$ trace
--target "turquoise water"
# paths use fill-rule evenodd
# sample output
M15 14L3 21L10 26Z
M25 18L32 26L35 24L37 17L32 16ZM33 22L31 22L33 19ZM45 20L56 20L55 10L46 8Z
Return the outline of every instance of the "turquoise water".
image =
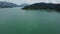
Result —
M54 12L49 12L49 10L23 10L20 8L5 8L7 9L3 8L5 9L0 9L0 34L60 34L60 13L56 12L52 11Z

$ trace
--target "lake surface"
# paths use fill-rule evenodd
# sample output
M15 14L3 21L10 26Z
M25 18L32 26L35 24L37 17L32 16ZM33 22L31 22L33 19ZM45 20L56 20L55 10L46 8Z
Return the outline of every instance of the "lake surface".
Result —
M52 11L54 12L49 12L49 10L23 10L20 8L3 8L5 9L0 9L0 34L60 34L60 13L56 12Z

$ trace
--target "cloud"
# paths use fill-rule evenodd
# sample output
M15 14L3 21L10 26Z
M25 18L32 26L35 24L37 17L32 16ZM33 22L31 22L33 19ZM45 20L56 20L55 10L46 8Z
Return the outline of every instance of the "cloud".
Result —
M5 1L12 2L17 4L28 3L30 4L35 3L41 2L45 2L50 3L48 2L56 3L60 3L60 0L0 0L1 1Z

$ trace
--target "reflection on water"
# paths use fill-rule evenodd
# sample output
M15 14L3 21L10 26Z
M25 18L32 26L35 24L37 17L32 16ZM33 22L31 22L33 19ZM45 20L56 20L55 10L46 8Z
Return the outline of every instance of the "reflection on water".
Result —
M0 34L60 34L60 14L56 12L46 12L50 10L23 10L19 8L7 8L5 9L0 9Z

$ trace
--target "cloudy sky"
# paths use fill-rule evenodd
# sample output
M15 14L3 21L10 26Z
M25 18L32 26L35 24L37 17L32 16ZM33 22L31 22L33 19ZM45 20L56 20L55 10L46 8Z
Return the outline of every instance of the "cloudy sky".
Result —
M30 4L38 2L47 2L51 3L49 2L56 3L60 3L60 0L0 0L1 1L5 1L12 2L17 4L28 3Z

